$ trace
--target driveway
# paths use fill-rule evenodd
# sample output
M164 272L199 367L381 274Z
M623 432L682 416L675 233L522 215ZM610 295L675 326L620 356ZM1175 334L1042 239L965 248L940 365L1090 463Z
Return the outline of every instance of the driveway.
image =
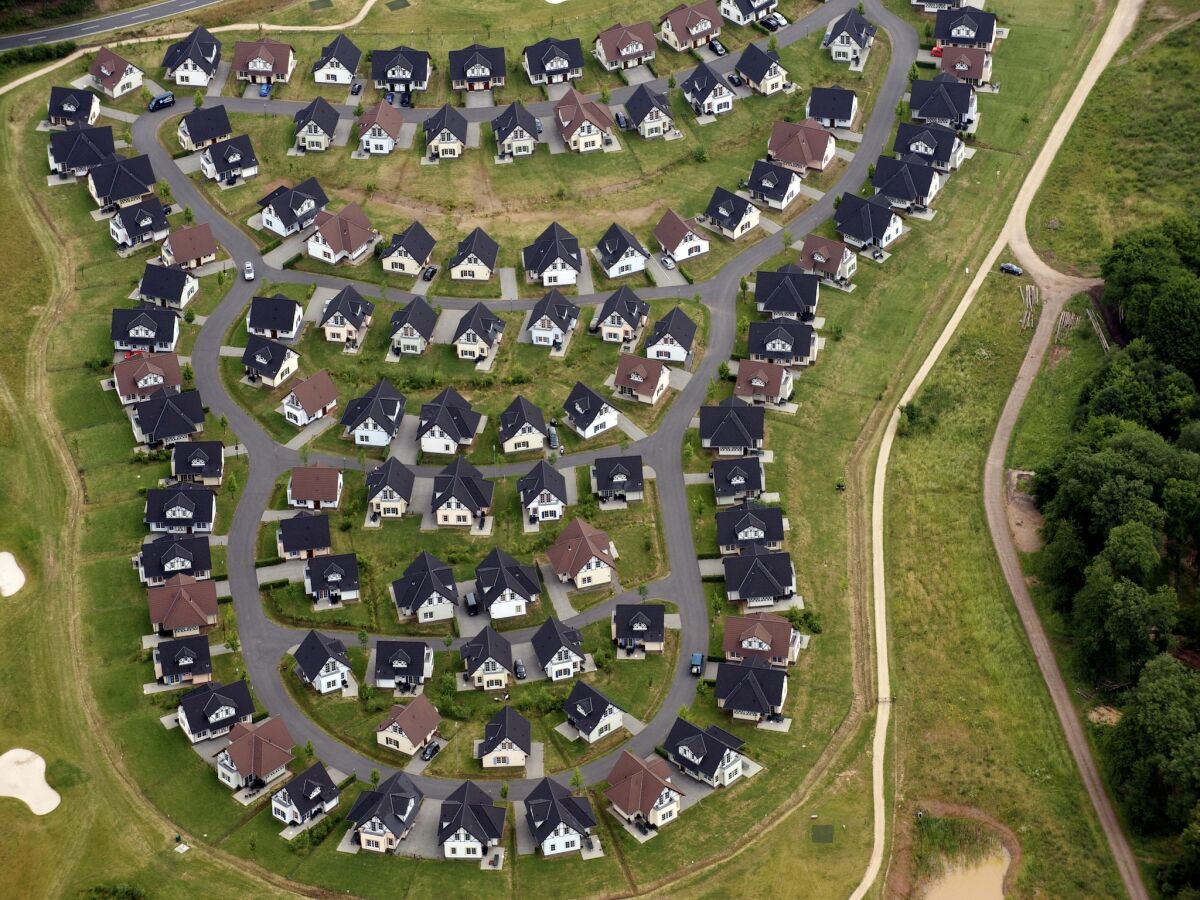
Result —
M667 286L681 287L687 285L687 281L677 267L669 270L663 267L660 260L661 254L652 253L647 264L647 269L656 286L662 287Z

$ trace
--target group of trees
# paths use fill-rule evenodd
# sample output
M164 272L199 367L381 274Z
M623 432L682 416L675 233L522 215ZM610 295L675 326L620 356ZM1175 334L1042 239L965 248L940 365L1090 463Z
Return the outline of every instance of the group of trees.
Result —
M1200 644L1200 610L1196 601L1200 544L1200 312L1200 217L1174 219L1118 238L1103 265L1106 303L1119 317L1134 339L1111 357L1082 390L1070 440L1035 480L1035 492L1045 516L1044 573L1073 637L1082 664L1097 686L1115 693L1124 716L1102 739L1115 791L1123 801L1132 826L1146 834L1175 835L1178 851L1158 874L1165 895L1200 893L1200 674L1169 652Z

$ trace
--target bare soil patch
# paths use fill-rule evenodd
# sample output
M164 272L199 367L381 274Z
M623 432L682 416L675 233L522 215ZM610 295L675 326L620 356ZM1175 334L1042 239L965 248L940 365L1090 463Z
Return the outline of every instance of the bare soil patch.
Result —
M1006 513L1015 544L1019 552L1030 553L1040 550L1044 544L1041 535L1043 517L1032 496L1022 488L1027 488L1033 476L1033 472L1009 470L1005 499Z

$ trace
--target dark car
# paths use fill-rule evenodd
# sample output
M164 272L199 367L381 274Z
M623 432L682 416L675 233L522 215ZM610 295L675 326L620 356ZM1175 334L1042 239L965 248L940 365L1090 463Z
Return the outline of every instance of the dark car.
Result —
M395 99L395 95L393 91L388 91L385 96L385 102L389 105L393 105Z
M732 72L727 75L727 79L730 84L736 87L739 87L743 85L743 80L741 76L735 72Z
M469 616L474 616L478 614L479 610L479 605L475 593L472 592L467 594L464 600L464 605Z
M422 760L427 762L433 759L441 749L441 745L435 741L431 741L421 752L420 757Z
M527 676L527 670L521 658L514 661L514 672L517 680L525 680Z
M175 98L173 93L168 91L153 97L148 106L148 111L153 112L170 107L175 106Z
M412 94L406 91L399 94L399 98L398 105L403 108L412 108Z
M622 112L618 111L615 115L615 120L619 128L626 131L630 126L630 122L626 115Z
M363 86L361 82L357 82L352 85L351 91L351 95L356 96L360 95L363 89Z
M422 277L424 281L429 282L433 280L436 276L438 271L438 265L430 265L424 269Z
M1000 265L999 269L1003 273L1015 276L1019 276L1023 275L1023 269L1019 266L1013 263L1005 262Z
M704 654L700 652L696 652L691 655L690 664L690 671L691 675L699 677L703 673L704 665Z
M777 31L780 27L778 22L773 18L769 17L764 19L759 23L762 27L771 32Z
M722 43L718 39L714 39L709 42L710 48L717 57L722 57L726 55L728 51Z
M272 85L268 83L259 84L258 93L259 98L266 98L270 97L272 89Z

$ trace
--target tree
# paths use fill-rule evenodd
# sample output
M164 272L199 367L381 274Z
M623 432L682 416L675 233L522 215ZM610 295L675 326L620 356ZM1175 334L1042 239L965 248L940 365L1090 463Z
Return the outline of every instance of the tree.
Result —
M508 796L509 792L509 786L507 782L503 782L500 788L500 796L502 800L506 800Z
M357 635L358 640L362 648L365 650L369 641L369 636L366 630L360 629Z
M671 72L668 77L668 89L674 89L677 85L675 73Z
M644 584L639 585L637 590L640 598L644 601L647 597L649 592L648 585Z
M574 791L578 791L582 789L584 785L584 781L581 770L578 766L574 770L570 780L570 785Z
M235 495L240 487L238 479L235 472L229 472L225 477L225 484L227 492L231 495Z
M380 782L380 773L378 769L372 769L370 776L370 780L372 785L377 787Z
M1101 264L1101 273L1105 281L1104 302L1122 315L1130 329L1139 335L1146 325L1151 301L1163 283L1181 268L1181 260L1172 240L1161 228L1154 226L1125 233L1116 238L1111 249Z
M768 46L769 52L776 52L778 48L778 42L777 37L773 32L769 39Z
M223 414L218 418L218 423L224 437L228 427L228 418Z
M304 749L304 754L307 759L312 759L315 755L315 751L311 740L306 742Z
M203 106L204 102L204 94L200 91L195 91L193 98L194 108L199 108Z
M1155 533L1143 523L1134 521L1116 526L1109 533L1102 557L1108 564L1114 576L1126 578L1142 586L1148 586L1153 582L1161 564L1161 555L1159 541Z
M718 367L718 376L720 380L729 380L731 376L731 371L727 361L722 361Z
M608 104L611 99L611 94L607 86L601 89L600 95L600 99L601 103Z
M190 384L194 382L194 371L190 363L184 365L181 370L181 375L185 383Z
M302 466L308 465L308 463L311 451L308 445L306 444L300 447L298 451L299 460Z
M1164 585L1152 593L1127 578L1115 578L1102 558L1090 568L1086 584L1075 598L1073 617L1079 647L1085 662L1094 674L1125 677L1137 674L1145 663L1164 647L1178 616L1178 601L1173 588Z
M792 233L786 228L781 231L781 236L782 244L785 249L791 245L792 241Z
M1161 286L1150 301L1144 332L1147 339L1164 361L1176 367L1194 381L1200 377L1200 279L1193 273L1180 269Z

